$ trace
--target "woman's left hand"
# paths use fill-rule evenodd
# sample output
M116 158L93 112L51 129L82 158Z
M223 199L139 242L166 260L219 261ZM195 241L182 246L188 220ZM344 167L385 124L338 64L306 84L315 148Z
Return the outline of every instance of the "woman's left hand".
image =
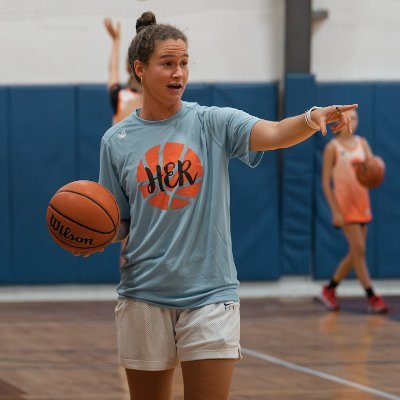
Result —
M350 105L333 105L331 106L318 108L312 111L311 115L311 119L320 126L320 130L324 136L327 134L327 124L334 123L331 127L332 132L335 133L339 132L346 127L349 132L352 132L352 123L350 118L347 112L357 108L359 104L354 104Z

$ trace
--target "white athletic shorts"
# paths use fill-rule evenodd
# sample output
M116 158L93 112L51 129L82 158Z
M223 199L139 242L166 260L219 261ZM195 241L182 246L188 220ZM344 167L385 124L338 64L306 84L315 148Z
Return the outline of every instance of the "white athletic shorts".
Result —
M240 342L240 303L231 301L207 305L199 308L189 309L177 309L161 307L135 300L120 299L115 309L116 317L118 352L120 363L124 368L153 371L169 369L177 366L178 362L207 359L241 359Z

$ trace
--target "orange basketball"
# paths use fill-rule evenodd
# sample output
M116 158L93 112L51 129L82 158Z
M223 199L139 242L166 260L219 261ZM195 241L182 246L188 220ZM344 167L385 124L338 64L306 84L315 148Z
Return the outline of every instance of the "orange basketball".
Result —
M366 162L356 165L356 176L360 183L368 188L374 188L380 185L384 179L385 173L385 164L382 158L378 156L374 156Z
M65 250L76 253L84 253L88 254L100 251L106 247L111 241L115 235L119 224L120 217L119 208L116 201L111 193L104 187L96 182L84 180L78 180L70 183L60 188L51 199L47 208L46 217L47 226L51 235L55 242Z

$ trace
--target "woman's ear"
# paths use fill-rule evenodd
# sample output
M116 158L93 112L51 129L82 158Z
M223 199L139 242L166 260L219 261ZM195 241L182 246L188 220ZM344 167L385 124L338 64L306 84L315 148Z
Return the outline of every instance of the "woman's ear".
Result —
M135 73L140 79L143 79L144 71L144 66L143 62L139 61L140 60L135 60L133 66Z

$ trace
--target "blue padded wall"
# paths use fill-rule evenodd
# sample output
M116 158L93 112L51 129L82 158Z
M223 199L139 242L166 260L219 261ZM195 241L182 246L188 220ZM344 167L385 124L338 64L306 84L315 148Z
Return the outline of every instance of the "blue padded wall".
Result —
M279 264L278 189L277 152L265 153L260 165L254 169L249 167L237 160L231 160L230 165L231 203L231 222L233 249L239 280L246 280L277 279L280 274ZM217 84L212 87L212 104L219 106L229 106L243 110L261 118L272 120L277 120L277 84L265 84L256 86L243 84Z
M399 135L400 129L398 117L399 113L400 83L380 83L375 85L374 100L375 114L374 123L374 149L386 162L386 175L382 186L372 191L375 196L373 206L374 218L374 231L373 244L375 260L378 267L376 275L383 278L400 277L400 259L398 255L400 219L400 209L399 205L400 193L400 168Z
M97 181L98 177L99 160L100 144L101 138L108 128L112 127L112 111L108 97L106 86L92 85L79 85L76 90L76 114L77 143L78 173L80 179L85 179Z
M318 133L314 138L316 143L314 157L315 155L315 210L314 227L315 231L314 254L314 269L313 274L315 278L330 278L337 265L347 252L347 245L341 230L335 229L331 222L331 213L322 191L321 182L321 169L324 146L332 139L332 133L324 137ZM374 152L376 152L375 146L374 111L374 83L333 83L331 84L319 84L317 89L318 93L318 104L322 105L359 103L359 125L356 134L367 138ZM374 245L376 239L375 220L368 225L369 232L367 242L367 259L369 270L373 276L377 276L377 268ZM372 190L371 195L371 204L373 212L376 218L376 197Z
M74 91L72 87L53 87L16 87L11 89L10 98L10 140L9 144L10 192L12 200L10 213L12 224L10 235L12 242L12 281L20 283L39 283L72 282L77 281L79 277L76 258L59 248L48 235L45 219L47 205L54 192L62 185L76 178L76 143L74 122L75 118Z
M3 212L0 240L3 246L0 256L0 284L78 283L117 282L119 277L118 264L119 245L112 245L102 253L85 259L74 257L57 246L48 233L44 217L48 201L59 187L68 182L78 179L97 180L100 138L111 125L111 109L104 84L75 86L25 86L0 88L0 206ZM260 165L253 170L236 159L230 163L231 189L231 221L235 260L240 280L258 280L275 279L285 274L311 275L317 278L328 278L346 251L346 244L341 232L332 228L330 212L321 189L321 162L323 148L332 136L317 135L291 149L266 153ZM315 83L313 77L308 75L289 75L286 80L285 108L287 116L301 113L312 104L323 105L352 102L359 102L360 125L357 133L367 138L374 152L384 157L387 168L386 177L382 186L371 191L371 198L374 220L369 226L367 261L373 277L400 277L400 261L397 255L397 231L400 224L400 209L396 206L400 197L398 138L399 124L396 117L400 92L400 83ZM202 104L236 107L262 118L277 120L278 92L277 83L266 84L194 84L187 87L184 99Z
M299 144L281 151L283 156L282 171L282 220L281 224L282 250L282 272L290 275L309 274L312 257L312 248L313 188L314 167L313 158L315 143L312 137ZM314 77L307 74L288 74L285 83L285 117L302 114L305 110L315 104L316 91Z
M183 95L182 99L189 102L196 102L201 105L206 106L210 106L213 104L212 95L212 88L211 84L192 84L187 86Z
M11 242L10 238L11 224L10 202L11 204L10 187L11 179L10 181L9 161L10 157L9 152L9 90L5 88L0 88L0 208L2 212L1 218L0 241L2 248L0 254L0 282L9 282L11 279Z

